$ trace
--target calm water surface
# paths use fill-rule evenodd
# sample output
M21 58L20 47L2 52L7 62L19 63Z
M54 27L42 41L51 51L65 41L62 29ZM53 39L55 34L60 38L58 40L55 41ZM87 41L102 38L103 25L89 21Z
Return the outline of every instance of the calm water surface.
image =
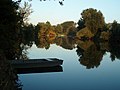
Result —
M59 72L41 73L20 74L18 75L20 80L21 81L23 86L22 89L25 90L120 90L120 60L116 59L112 62L110 58L110 53L108 52L107 51L101 59L100 63L101 64L96 67L87 69L87 66L80 64L79 58L80 58L77 54L76 50L78 49L76 48L75 48L71 50L65 49L61 47L54 44L52 44L49 49L39 48L37 48L34 44L28 51L28 57L31 58L52 58L56 58L64 60L63 65L62 64L63 71Z

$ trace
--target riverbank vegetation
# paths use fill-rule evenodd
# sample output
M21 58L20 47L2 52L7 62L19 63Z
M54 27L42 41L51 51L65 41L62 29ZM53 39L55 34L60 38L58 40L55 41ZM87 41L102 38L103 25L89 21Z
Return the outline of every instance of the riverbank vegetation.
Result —
M76 51L79 57L79 60L81 64L86 66L86 68L92 68L97 67L99 66L103 56L106 52L110 52L110 56L112 61L116 60L114 59L116 58L120 59L120 25L116 20L110 23L106 23L104 19L105 19L104 15L101 11L91 8L86 9L81 12L80 20L78 20L78 22L71 21L67 21L56 25L52 25L49 21L45 22L38 22L37 26L32 24L33 23L28 23L28 17L32 12L31 6L30 4L25 2L22 8L20 5L21 1L22 0L1 0L0 3L0 55L0 72L1 70L0 79L0 85L4 90L8 90L10 88L14 90L20 86L21 85L17 83L18 79L17 74L14 73L10 65L7 61L8 60L21 59L28 59L27 55L26 57L27 52L26 50L32 46L34 42L38 48L42 48L49 49L50 45L51 44L55 44L65 49L71 50L77 47ZM8 84L7 86L5 85Z
M71 21L67 21L60 24L55 25L51 25L51 24L49 21L45 22L38 22L38 24L36 25L31 24L27 23L28 16L32 13L31 7L32 6L25 2L24 5L24 7L20 7L19 3L20 5L21 0L16 1L8 0L6 1L2 0L1 3L0 9L2 10L1 13L0 20L1 18L0 27L0 39L1 37L0 46L0 50L2 50L5 54L6 58L10 60L11 59L15 59L26 58L22 51L23 49L31 47L33 43L33 40L37 45L38 41L40 44L44 46L38 46L38 47L42 47L46 46L46 49L49 48L49 44L53 43L54 40L59 37L70 37L74 39L82 40L83 41L87 40L102 41L108 41L111 45L114 41L114 43L118 43L120 42L119 38L120 30L120 24L116 22L118 21L113 21L113 23L106 23L104 20L105 18L101 11L91 8L86 9L81 12L80 20L78 20L78 22Z

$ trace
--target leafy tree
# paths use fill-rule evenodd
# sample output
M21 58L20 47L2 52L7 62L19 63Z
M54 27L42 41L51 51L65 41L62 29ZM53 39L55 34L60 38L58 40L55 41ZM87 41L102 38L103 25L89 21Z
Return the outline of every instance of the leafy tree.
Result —
M115 56L116 58L120 59L120 49L119 51L120 47L120 24L118 23L116 22L118 21L113 21L112 26L111 24L110 33L109 44L111 51L110 49L111 54Z
M84 12L81 13L83 21L85 22L85 26L88 27L89 31L90 30L95 36L96 34L98 31L98 30L103 28L105 24L104 18L102 13L100 12L102 11L97 11L96 9L90 8L88 9L82 11Z
M14 59L16 54L19 52L19 28L21 26L22 18L19 12L18 11L20 1L19 0L15 2L11 0L2 0L0 4L0 21L1 19L0 26L0 49L2 49L7 59Z
M118 42L120 45L120 24L117 23L117 21L114 21L111 26L110 33L110 42L113 42L117 44Z
M67 21L61 24L61 25L63 28L63 32L66 36L68 34L69 30L71 27L75 27L75 23L72 21Z
M1 22L0 23L0 40L1 38L0 45L0 49L3 50L4 53L6 58L10 60L13 59L17 58L17 59L21 58L19 57L22 53L22 50L20 46L22 39L22 34L24 23L24 22L30 13L30 11L29 13L30 8L26 2L24 9L20 7L20 4L21 0L14 1L12 0L2 0L0 4L0 11L1 9L0 15L1 13L0 18Z
M50 23L50 22L47 21L46 23L38 23L36 27L38 33L37 34L37 39L38 37L37 43L37 47L42 48L49 49L50 45L49 38L51 38L55 36L56 36L56 34L54 28Z
M76 36L80 39L82 40L86 40L93 37L94 36L92 32L91 34L91 31L86 27L77 32Z
M47 21L46 23L39 23L37 24L38 34L38 38L42 37L46 37L49 33L50 31L54 31L54 27L50 24L51 23Z
M59 25L55 26L55 32L58 34L62 34L63 32L63 28L61 24L57 24Z
M67 36L70 37L75 37L77 32L77 31L76 27L72 27L68 29L70 30L67 32Z
M77 26L78 30L78 31L84 28L85 28L85 22L81 17L80 19L77 24L78 24L78 28Z
M29 15L34 11L31 9L31 4L27 3L29 2L24 2L24 6L22 6L18 8L19 12L23 19L22 22L23 20L24 24L27 24L28 19Z

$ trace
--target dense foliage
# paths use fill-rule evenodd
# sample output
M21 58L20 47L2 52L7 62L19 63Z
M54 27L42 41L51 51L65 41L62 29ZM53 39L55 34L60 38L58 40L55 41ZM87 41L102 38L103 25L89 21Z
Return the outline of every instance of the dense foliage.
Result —
M0 13L1 14L0 17L1 22L0 23L0 40L1 38L0 45L0 51L2 51L5 55L6 59L15 59L28 58L24 55L23 54L23 49L27 49L27 48L31 47L34 42L36 43L38 47L44 47L47 49L49 48L51 43L55 43L64 47L68 46L71 49L75 46L72 44L77 42L75 41L76 37L78 40L93 40L93 37L98 36L98 40L100 38L107 40L105 41L109 41L110 47L115 47L114 44L114 43L119 45L120 39L119 41L120 35L120 24L119 24L115 21L111 24L107 24L105 23L103 14L95 9L91 8L83 10L83 11L81 14L82 17L80 19L77 24L79 25L76 28L76 23L72 21L67 21L60 24L55 25L51 25L49 21L45 23L39 23L35 26L31 24L27 23L28 17L32 11L29 4L27 3L24 4L24 7L20 7L20 4L21 0L16 1L8 0L2 0L0 4L0 8L1 12ZM111 49L111 52L113 52L117 49ZM118 53L116 54L115 52L116 57L119 57ZM67 45L65 46L63 45L64 42ZM70 43L74 46L69 46L70 45ZM66 38L69 37L70 39ZM72 42L69 41L72 40Z
M21 0L1 0L0 3L0 55L0 73L1 71L0 78L0 86L1 90L3 88L7 90L11 88L11 90L16 90L21 85L17 83L18 78L16 73L14 73L12 69L10 64L6 61L8 60L19 59L28 59L26 51L28 48L32 47L33 43L35 43L37 47L42 48L49 49L50 45L51 44L55 44L60 46L66 49L73 50L71 49L77 48L76 51L79 57L79 60L81 64L87 66L85 67L89 69L92 68L97 67L99 66L103 56L104 55L106 51L111 53L110 57L111 57L112 62L116 58L120 59L120 24L115 21L113 23L109 24L105 24L103 14L95 9L91 8L85 10L81 13L82 17L78 22L78 27L76 27L76 23L72 21L67 21L60 24L55 25L51 25L49 21L45 23L38 23L36 26L27 22L28 18L28 17L32 12L31 7L32 6L25 2L24 7L20 7L20 4ZM92 37L96 36L97 35L107 41L103 43L97 43L99 44L94 43ZM64 0L62 2L58 2L62 5Z
M18 11L20 1L19 3L19 1L15 2L11 0L2 0L0 4L0 21L1 19L0 26L0 40L1 38L0 45L0 49L4 51L2 52L4 52L7 59L14 59L16 54L19 53L19 35L20 31L19 27L21 26L22 20L23 19L21 15Z
M85 26L88 27L89 30L95 35L97 33L98 29L102 29L103 28L105 24L103 14L102 15L101 11L97 11L96 9L90 8L89 9L83 10L83 12L81 14L83 19L85 23Z

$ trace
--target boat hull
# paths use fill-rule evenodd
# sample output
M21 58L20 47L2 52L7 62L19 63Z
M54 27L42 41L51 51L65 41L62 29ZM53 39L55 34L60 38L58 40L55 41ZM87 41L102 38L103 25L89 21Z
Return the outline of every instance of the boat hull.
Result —
M54 58L51 58L47 59L36 59L22 60L10 60L10 62L13 68L31 68L44 67L50 67L59 66L63 64L63 60L58 59Z

